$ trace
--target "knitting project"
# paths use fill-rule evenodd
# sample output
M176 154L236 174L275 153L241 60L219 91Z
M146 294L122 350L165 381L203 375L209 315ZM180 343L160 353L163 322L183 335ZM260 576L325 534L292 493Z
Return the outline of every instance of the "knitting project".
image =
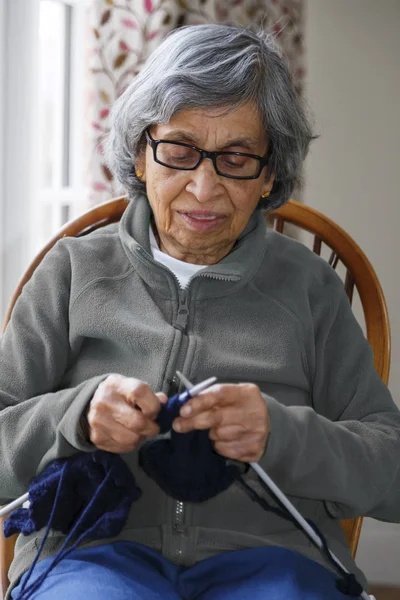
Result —
M58 563L86 539L103 539L117 536L123 528L132 504L140 497L141 493L127 465L119 455L98 450L93 453L80 453L68 459L56 460L49 464L42 474L32 480L29 490L29 507L16 509L4 523L4 535L8 537L16 533L27 535L46 527L46 531L37 554L24 581L18 600L28 600ZM182 405L177 396L171 402L162 406L158 419L161 435L170 431L170 438L160 438L146 442L139 451L139 463L144 470L168 495L185 502L202 502L225 490L236 480L241 484L252 499L260 504L265 510L273 512L297 524L287 511L271 505L246 483L241 476L239 468L215 452L206 431L195 431L180 435L170 428ZM62 546L42 575L29 585L29 580L51 529L61 531L66 537ZM362 588L354 576L343 571L337 585L341 592L355 597L361 594ZM323 552L328 561L333 562L326 541L313 522L309 521L324 542Z

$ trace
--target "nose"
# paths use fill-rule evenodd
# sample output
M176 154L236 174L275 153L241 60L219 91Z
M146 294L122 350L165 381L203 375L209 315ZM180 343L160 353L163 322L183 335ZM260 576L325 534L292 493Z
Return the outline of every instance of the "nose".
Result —
M204 203L214 197L218 192L218 187L220 183L220 177L216 172L212 160L205 157L198 167L194 171L189 171L190 175L190 180L186 187L186 190L193 194L200 203Z

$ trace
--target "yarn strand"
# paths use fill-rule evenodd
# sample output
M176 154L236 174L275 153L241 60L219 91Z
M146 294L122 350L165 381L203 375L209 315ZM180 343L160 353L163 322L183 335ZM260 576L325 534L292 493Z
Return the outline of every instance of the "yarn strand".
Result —
M42 539L40 546L33 562L30 568L22 586L20 594L20 598L22 599L28 582L37 563L43 550L44 546L49 534L54 518L55 513L58 503L67 466L67 462L63 466L58 484L56 493L52 509L45 533Z
M353 573L347 572L329 548L326 539L317 526L311 519L307 519L306 521L320 539L321 547L315 542L313 537L309 535L290 513L280 500L261 478L259 479L264 489L279 505L283 507L283 510L273 507L249 485L240 476L239 481L251 498L259 503L263 509L269 512L272 512L290 521L299 529L317 546L328 562L332 565L342 578L336 581L336 587L343 593L355 597L364 597L365 592Z
M113 468L112 466L95 492L92 498L77 520L57 553L48 567L37 580L36 580L27 588L25 587L29 577L25 581L20 594L17 600L28 600L58 563L77 547L90 533L96 529L103 516L102 514L91 527L83 532L77 539L71 547L67 548L75 533L87 515L91 510L93 506L112 474ZM30 569L29 575L30 576L39 557L45 541L45 538L43 538L41 546ZM53 517L59 496L59 492L61 485L62 476L60 480L58 487L56 497L53 504L52 515ZM51 517L45 535L46 538L51 528ZM66 463L63 468L63 474L65 471Z

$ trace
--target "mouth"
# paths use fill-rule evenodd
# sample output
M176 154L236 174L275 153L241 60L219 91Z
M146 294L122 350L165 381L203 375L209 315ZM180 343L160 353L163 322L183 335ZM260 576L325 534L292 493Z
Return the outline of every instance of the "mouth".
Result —
M227 219L228 215L220 213L209 211L203 211L196 210L192 211L178 211L178 214L185 222L188 225L193 229L200 231L209 231L217 228Z

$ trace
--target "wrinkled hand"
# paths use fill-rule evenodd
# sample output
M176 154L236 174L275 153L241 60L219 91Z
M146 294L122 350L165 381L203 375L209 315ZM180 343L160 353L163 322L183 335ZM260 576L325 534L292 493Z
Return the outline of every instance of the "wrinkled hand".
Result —
M228 458L244 462L258 461L264 452L270 429L270 421L266 403L256 385L247 383L239 384L216 384L189 401L180 409L180 416L172 422L174 430L183 433L193 430L209 430L209 437L214 443L215 450L220 454Z
M112 374L99 385L87 409L86 417L89 428L89 439L97 448L115 453L125 453L134 450L145 438L155 436L159 433L159 427L155 421L162 405L168 398L162 393L155 394L147 384L137 379L116 374Z

